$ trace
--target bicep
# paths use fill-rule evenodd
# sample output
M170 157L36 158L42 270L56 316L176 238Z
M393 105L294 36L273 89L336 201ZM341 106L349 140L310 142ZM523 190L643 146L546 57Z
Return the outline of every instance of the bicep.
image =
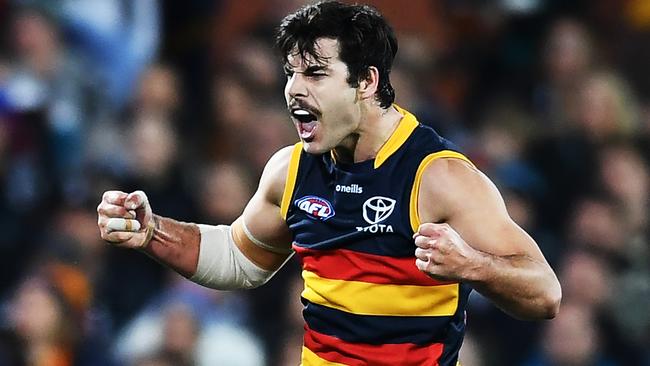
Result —
M273 270L278 268L291 253L292 236L281 213L280 205L286 174L286 162L287 148L276 153L267 164L256 192L246 206L242 215L233 224L234 238L241 251L251 260L265 269Z
M447 222L469 245L478 250L499 256L512 255L524 255L543 261L543 256L534 240L520 227L512 220L507 211L502 197L495 185L481 172L467 163L456 159L445 159L446 161L434 162L425 172L420 193L420 203L419 212L422 222Z

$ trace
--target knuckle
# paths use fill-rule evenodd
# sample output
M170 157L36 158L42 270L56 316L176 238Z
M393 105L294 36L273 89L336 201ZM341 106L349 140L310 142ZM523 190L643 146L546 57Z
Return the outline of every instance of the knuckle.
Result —
M109 200L120 193L119 191L113 190L107 190L109 191L105 191L102 198L103 198L103 200L107 201Z

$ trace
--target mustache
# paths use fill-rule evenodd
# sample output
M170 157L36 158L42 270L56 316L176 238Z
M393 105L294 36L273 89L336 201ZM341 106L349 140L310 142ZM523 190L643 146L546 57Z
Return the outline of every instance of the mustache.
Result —
M290 112L291 112L296 109L302 109L306 110L315 115L319 115L320 114L319 110L315 107L309 104L308 102L296 99L292 99L288 105L288 108Z

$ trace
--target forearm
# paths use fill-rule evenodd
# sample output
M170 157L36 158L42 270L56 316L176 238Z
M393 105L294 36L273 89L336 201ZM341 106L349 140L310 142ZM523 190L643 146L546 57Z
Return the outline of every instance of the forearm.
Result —
M490 299L500 308L507 313L517 318L524 319L546 319L553 318L558 311L561 297L561 290L558 280L548 264L523 255L498 256L487 253L481 253L481 264L473 273L469 282L479 292Z
M186 277L191 277L196 271L198 261L201 235L197 225L190 223L186 223L154 215L155 226L152 239L143 251L148 255Z

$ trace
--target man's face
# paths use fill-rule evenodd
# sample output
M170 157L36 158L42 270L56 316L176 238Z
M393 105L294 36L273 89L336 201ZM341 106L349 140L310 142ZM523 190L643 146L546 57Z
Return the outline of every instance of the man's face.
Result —
M316 41L316 49L323 59L320 63L308 57L304 58L297 54L290 54L285 69L287 76L287 82L285 88L285 96L290 113L306 152L314 154L321 154L338 147L352 147L354 142L354 134L359 125L360 115L360 105L357 96L357 89L350 86L347 81L348 75L348 68L339 58L339 45L337 40L326 38L321 38Z

